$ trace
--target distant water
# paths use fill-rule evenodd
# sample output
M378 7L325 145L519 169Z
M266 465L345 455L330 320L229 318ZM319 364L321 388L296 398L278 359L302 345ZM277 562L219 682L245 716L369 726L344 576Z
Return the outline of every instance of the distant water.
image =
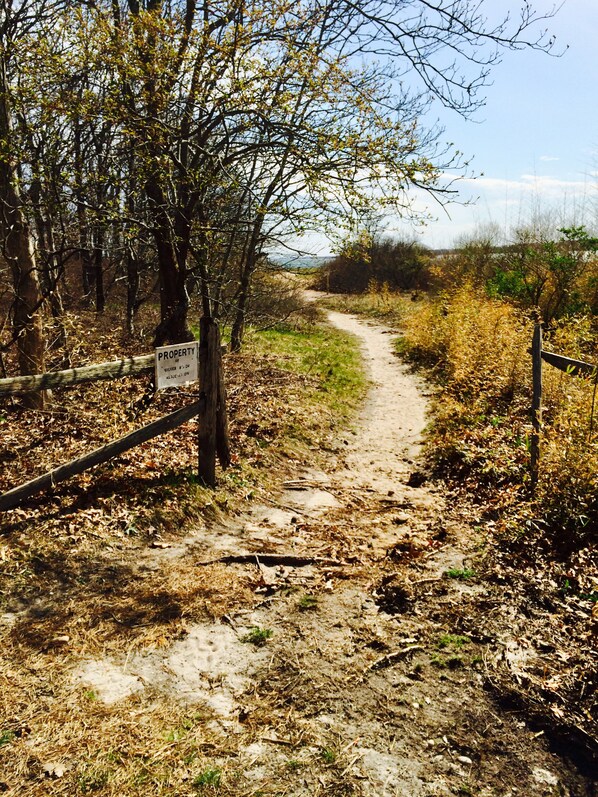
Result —
M290 254L286 255L280 254L271 254L269 257L270 261L276 265L286 269L317 269L324 265L332 259L332 256L296 255Z

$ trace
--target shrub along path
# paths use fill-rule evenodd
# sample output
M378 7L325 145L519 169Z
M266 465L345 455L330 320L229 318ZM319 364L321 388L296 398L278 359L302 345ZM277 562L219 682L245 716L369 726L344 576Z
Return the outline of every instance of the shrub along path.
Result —
M580 736L563 749L563 734L551 735L566 712L547 697L558 675L547 655L557 649L565 660L574 653L560 647L558 627L550 614L487 568L485 539L471 525L466 509L456 510L440 487L429 484L418 466L420 440L426 416L426 386L393 356L389 330L334 313L331 322L359 336L372 382L360 420L330 452L326 468L302 469L247 515L194 531L190 536L109 565L121 575L103 619L114 618L116 643L91 644L74 656L55 657L36 698L48 712L46 727L12 716L3 741L20 757L0 778L8 794L97 794L352 795L394 797L594 795L588 757L572 761ZM503 687L506 678L541 684L545 703L534 712ZM44 656L69 642L58 635L47 640ZM107 572L108 562L87 576L100 581Z

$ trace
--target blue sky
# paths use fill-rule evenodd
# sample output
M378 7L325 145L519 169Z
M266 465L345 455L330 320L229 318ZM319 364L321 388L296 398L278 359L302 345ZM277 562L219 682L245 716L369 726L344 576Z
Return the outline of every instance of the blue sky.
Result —
M546 24L557 39L557 50L569 47L559 59L529 50L504 53L504 60L492 72L493 85L486 89L486 105L477 114L474 121L463 120L454 113L442 112L440 118L446 129L444 136L468 157L473 156L472 167L478 178L461 182L460 193L463 200L473 200L475 205L449 207L450 218L435 210L438 220L430 223L418 235L424 243L437 248L453 245L459 237L472 234L489 223L496 223L508 240L515 227L528 224L536 213L550 217L555 227L573 223L584 223L590 228L598 228L598 0L566 0L557 15ZM540 11L551 8L550 0L536 0L536 8ZM411 230L398 224L396 228L410 234Z
M530 226L535 218L544 219L555 236L558 227L583 224L598 235L598 0L564 0L556 16L538 25L538 33L545 28L556 37L555 53L563 53L558 57L529 49L503 52L502 61L494 67L490 77L491 84L484 90L485 104L472 119L465 119L435 103L424 123L432 126L438 120L446 129L440 141L451 142L470 162L470 172L476 176L458 182L460 203L448 205L446 213L435 203L414 195L414 206L437 217L422 227L390 218L384 225L393 234L416 239L433 248L448 248L492 225L497 227L502 240L509 241L518 227ZM324 235L312 232L295 243L313 254L328 255L335 247ZM486 0L485 8L502 17L509 10L516 15L521 0ZM547 13L561 0L531 0L538 14Z

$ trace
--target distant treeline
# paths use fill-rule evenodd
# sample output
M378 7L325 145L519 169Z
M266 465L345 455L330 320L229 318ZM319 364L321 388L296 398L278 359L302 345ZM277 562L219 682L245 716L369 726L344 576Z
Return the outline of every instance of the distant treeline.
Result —
M481 235L452 250L431 250L416 242L378 237L363 233L347 242L339 254L321 269L315 280L315 288L336 293L363 293L375 286L385 286L390 290L416 291L421 290L444 291L467 282L477 287L483 287L489 296L507 298L524 308L537 309L546 321L578 313L598 314L598 239L583 226L560 227L553 235L541 235L528 230L519 230L514 241L503 245L496 245Z

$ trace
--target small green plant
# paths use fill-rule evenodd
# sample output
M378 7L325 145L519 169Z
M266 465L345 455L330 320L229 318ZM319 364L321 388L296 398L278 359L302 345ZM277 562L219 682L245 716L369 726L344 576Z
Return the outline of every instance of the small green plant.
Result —
M206 768L194 778L193 783L194 786L200 788L204 788L208 787L214 789L218 789L221 781L221 770L214 768Z
M10 744L16 737L16 734L11 730L6 730L1 732L0 733L0 747Z
M289 759L286 764L287 768L291 771L297 771L301 766L300 762L295 759Z
M318 600L316 596L310 594L306 594L300 598L298 606L300 610L303 611L315 610L318 606Z
M176 742L181 740L192 730L203 717L201 713L197 713L187 717L185 717L177 727L167 730L164 734L166 741L172 742Z
M467 637L453 634L444 634L439 639L436 646L445 652L446 656L437 655L433 655L430 660L431 664L439 669L443 669L447 668L453 670L466 666L467 660L457 653L466 645L472 641Z
M78 786L81 793L86 794L103 790L108 783L110 771L96 767L88 767L78 778Z
M437 646L442 649L451 647L458 649L462 648L464 645L469 644L471 640L466 636L451 634L444 634L439 639Z
M256 627L254 627L240 640L244 643L250 643L259 647L264 646L268 640L272 637L273 633L271 629Z
M336 759L336 752L330 748L326 747L321 749L321 756L325 763L329 764L333 764Z
M474 570L467 568L451 568L444 572L448 578L451 578L464 581L473 578L476 574Z

